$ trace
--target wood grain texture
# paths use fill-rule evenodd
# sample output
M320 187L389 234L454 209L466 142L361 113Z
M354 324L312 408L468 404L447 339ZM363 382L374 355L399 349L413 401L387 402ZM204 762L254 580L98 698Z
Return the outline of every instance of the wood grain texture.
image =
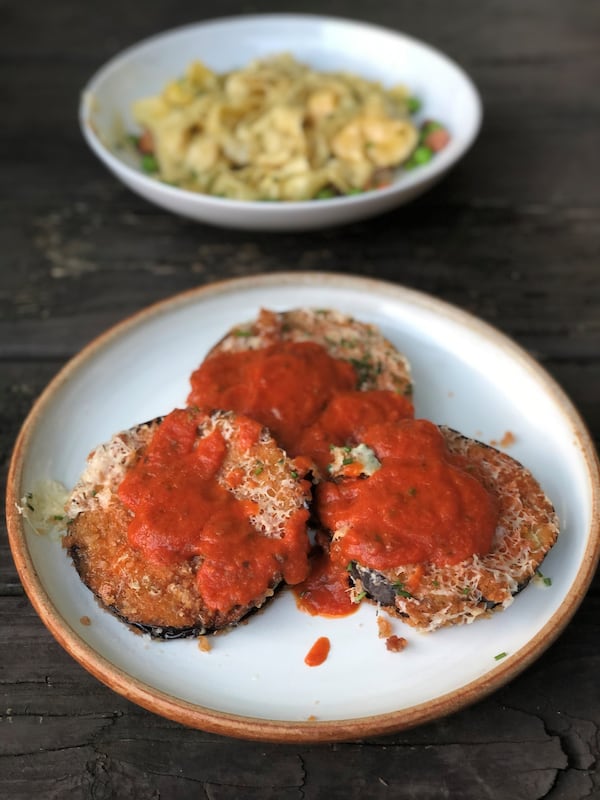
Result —
M80 136L76 116L79 90L95 69L120 49L164 28L215 16L274 10L269 2L148 0L143 6L106 0L102 12L69 0L52 2L0 2L0 96L4 109L0 141L0 465L4 482L12 445L32 402L65 361L110 325L171 294L221 278L291 270L319 270L377 277L428 292L481 316L517 340L547 368L578 406L596 442L600 443L600 181L595 167L600 113L600 5L586 0L482 0L383 1L366 7L355 0L277 4L277 9L356 17L402 30L439 46L469 71L482 93L486 116L480 137L466 159L443 183L412 205L362 225L301 235L227 232L181 220L155 209L119 185L91 155ZM4 528L0 532L0 795L7 798L149 798L227 800L312 800L346 798L573 800L600 797L600 582L598 575L572 623L546 653L516 680L483 701L448 718L396 735L334 745L268 745L234 740L190 730L138 708L94 680L55 643L29 604L13 566Z

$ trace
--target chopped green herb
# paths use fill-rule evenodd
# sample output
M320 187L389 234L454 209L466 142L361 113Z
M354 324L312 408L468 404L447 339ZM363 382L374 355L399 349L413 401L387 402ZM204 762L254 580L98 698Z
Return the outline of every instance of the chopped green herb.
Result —
M536 577L540 579L544 584L546 586L551 586L552 584L552 580L550 577L544 576L540 570L536 570Z
M299 477L299 473L295 470L292 470L291 473L291 475L293 479L297 479Z
M256 476L260 475L264 470L264 465L263 463L259 461L256 465L254 469L253 474Z
M470 588L468 587L463 587L461 591L461 594L465 596L468 596L470 592Z
M505 653L504 651L494 656L494 660L498 661L503 659L504 658L508 655L506 651Z
M252 330L248 329L236 329L234 333L235 336L241 338L246 338L252 336Z
M414 487L410 487L407 492L409 496L413 497L416 496L417 492L417 489Z
M404 588L404 583L400 581L396 581L393 585L394 590L397 595L407 598L411 598L414 596Z
M366 596L366 591L362 591L354 597L353 602L357 604L361 602Z
M354 568L354 563L355 562L352 561L348 562L346 569L347 572L352 572Z
M354 463L354 459L351 457L345 457L342 462L342 465L345 466L349 465Z
M358 359L354 358L348 359L349 361L356 370L359 382L361 384L367 381L372 377L373 371L373 365L371 360L369 354L365 354L362 358Z

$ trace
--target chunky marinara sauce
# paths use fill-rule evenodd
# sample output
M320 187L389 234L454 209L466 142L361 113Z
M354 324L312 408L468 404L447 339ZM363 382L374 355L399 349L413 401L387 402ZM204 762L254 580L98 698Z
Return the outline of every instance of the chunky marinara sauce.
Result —
M348 616L358 610L359 604L352 601L349 591L349 581L348 572L345 566L331 560L327 547L315 548L310 561L310 571L308 577L294 588L297 604L300 609L314 616L322 616L333 617Z
M264 536L252 526L251 517L257 510L256 504L248 500L239 500L216 480L229 446L218 429L203 438L198 437L199 412L192 410L176 410L164 418L154 435L144 455L127 473L118 490L119 498L133 514L128 529L129 542L153 562L171 564L199 557L197 576L198 590L209 608L225 612L237 605L250 605L272 585L275 576L282 576L289 584L297 583L305 578L308 570L306 525L307 511L301 507L287 521L282 538ZM248 446L257 441L261 430L260 423L238 416L238 434Z
M475 554L483 554L489 551L497 522L496 500L463 465L460 459L451 455L437 426L425 420L405 420L392 424L376 424L364 430L363 440L375 453L382 466L368 478L346 478L338 482L323 482L316 489L317 512L322 523L329 530L337 533L330 550L331 560L341 565L356 561L369 568L384 570L402 565L429 562L439 565L456 564Z
M187 401L191 405L232 410L249 416L267 426L279 444L292 455L298 455L297 438L301 430L312 423L329 400L336 392L354 389L357 384L356 369L347 361L332 358L321 345L310 342L280 342L257 350L218 353L205 360L191 376L192 389Z
M378 422L392 423L402 419L412 418L414 411L411 399L391 391L375 390L371 391L348 391L335 393L314 422L301 434L298 444L299 452L316 463L323 475L327 475L327 467L330 461L332 445L342 446L349 442L359 440L363 430ZM353 603L349 591L349 580L346 562L339 562L331 559L328 550L328 543L323 542L312 553L310 575L294 589L299 608L313 615L336 616L346 616L355 612L359 607L357 603Z
M362 432L369 426L382 421L391 422L413 417L414 411L411 399L403 395L387 390L373 390L369 391L341 391L334 393L314 422L301 433L298 444L298 449L301 454L312 459L323 473L327 475L327 469L330 459L332 445L342 446L351 441L360 441Z

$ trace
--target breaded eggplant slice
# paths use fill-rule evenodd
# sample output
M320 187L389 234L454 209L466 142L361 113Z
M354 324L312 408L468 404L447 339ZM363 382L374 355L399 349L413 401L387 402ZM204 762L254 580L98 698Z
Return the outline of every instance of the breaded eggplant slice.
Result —
M424 631L431 631L444 626L466 623L510 606L518 592L522 590L534 576L559 535L559 522L552 504L530 472L512 457L492 447L442 426L441 430L450 453L465 457L469 464L469 470L498 501L498 522L490 551L482 556L475 555L455 565L439 566L431 563L398 565L394 570L377 571L353 561L348 567L354 599L365 597L399 616L411 626Z
M409 362L390 341L384 338L376 326L358 321L352 317L330 309L297 308L289 311L279 312L263 309L255 320L234 327L209 353L207 358L218 353L260 349L281 342L311 342L322 346L332 358L348 361L355 367L358 378L357 389L364 390L378 389L395 391L405 395L412 395L412 382Z
M233 605L226 610L217 610L206 603L199 591L197 574L203 560L201 555L183 559L174 564L156 563L128 541L128 527L133 515L119 497L118 490L125 476L146 453L163 419L159 418L118 434L90 454L86 469L67 501L66 510L69 521L64 543L81 578L101 604L127 623L153 636L167 639L201 635L234 625L252 611L263 605L274 593L283 578L283 568L276 567L265 577L263 589L247 605ZM226 444L225 456L216 478L218 483L254 509L250 522L258 533L267 537L286 537L288 525L301 525L301 534L305 534L309 489L293 462L287 458L266 430L262 429L256 441L248 442L248 437L240 434L240 418L230 412L205 413L194 409L198 424L197 435L199 440L218 430ZM223 569L233 569L232 564L224 564Z

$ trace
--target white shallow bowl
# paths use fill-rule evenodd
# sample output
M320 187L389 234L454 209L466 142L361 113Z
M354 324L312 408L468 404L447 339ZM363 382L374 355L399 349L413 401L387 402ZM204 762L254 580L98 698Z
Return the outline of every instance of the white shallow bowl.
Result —
M600 550L600 479L596 451L582 420L558 386L525 352L497 331L473 317L432 297L380 281L315 273L280 273L217 283L168 299L119 324L89 345L58 374L34 406L16 443L8 478L7 513L9 540L22 583L45 624L68 652L101 681L138 704L190 726L235 736L278 741L317 741L354 738L389 732L438 718L480 699L518 674L548 647L568 623L584 596L595 571ZM356 615L338 619L310 616L299 611L290 592L286 590L246 623L226 635L211 637L212 651L201 653L195 640L160 642L136 634L93 601L56 537L33 535L15 507L40 482L53 478L72 488L83 468L87 453L114 433L183 405L189 390L189 375L228 328L254 316L262 306L279 310L300 306L332 307L379 326L383 334L407 355L414 369L416 414L488 442L513 432L509 453L532 471L556 506L562 533L542 566L551 586L535 581L517 596L512 606L488 619L422 636L396 620L393 631L409 640L403 653L389 653L379 637L374 607L363 604ZM331 654L319 668L308 668L303 656L320 635L331 639Z
M468 76L446 56L420 41L394 31L354 21L309 15L273 14L225 18L183 27L151 38L124 51L96 72L82 92L79 114L82 131L92 150L121 181L146 199L170 211L195 220L226 227L262 230L304 230L346 224L373 216L410 201L434 185L464 155L479 131L482 111L479 95ZM346 70L388 86L402 82L423 102L422 117L437 119L449 127L451 143L428 164L408 172L398 172L391 186L365 194L315 201L268 203L218 198L172 187L144 174L127 154L115 146L125 131L137 130L130 111L136 99L159 93L168 81L182 74L191 61L198 58L218 73L246 66L251 60L286 51L320 71Z

